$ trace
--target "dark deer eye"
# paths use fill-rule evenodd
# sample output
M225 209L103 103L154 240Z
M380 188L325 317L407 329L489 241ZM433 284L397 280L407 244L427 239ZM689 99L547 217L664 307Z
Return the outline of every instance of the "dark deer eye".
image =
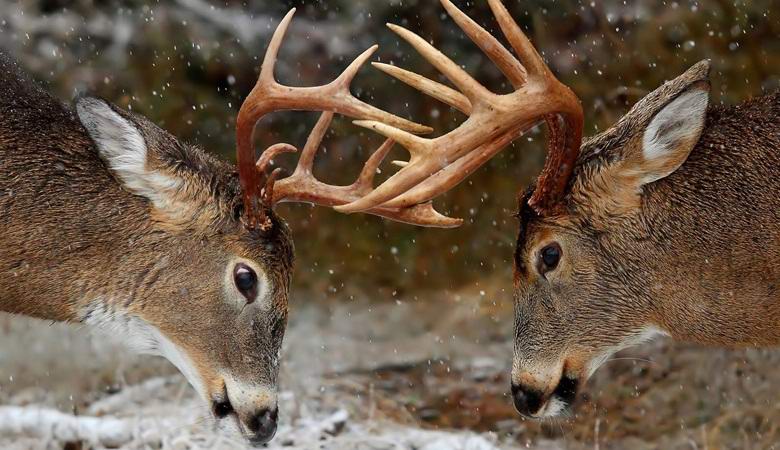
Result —
M258 279L257 275L254 270L245 264L240 263L235 266L234 273L234 282L236 287L239 291L246 299L248 303L252 303L257 295Z
M539 270L542 275L556 268L559 263L562 251L558 243L553 243L544 247L539 254L540 261Z

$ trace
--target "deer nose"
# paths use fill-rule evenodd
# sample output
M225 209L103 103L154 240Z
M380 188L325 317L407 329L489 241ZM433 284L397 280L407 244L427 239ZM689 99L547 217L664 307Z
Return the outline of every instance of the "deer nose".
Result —
M277 407L272 409L264 409L249 417L246 423L247 430L252 434L249 439L251 444L257 446L268 443L274 436L277 429L278 411Z
M533 415L539 411L543 404L543 393L537 390L522 386L518 384L512 383L511 390L515 408L523 417L533 417Z

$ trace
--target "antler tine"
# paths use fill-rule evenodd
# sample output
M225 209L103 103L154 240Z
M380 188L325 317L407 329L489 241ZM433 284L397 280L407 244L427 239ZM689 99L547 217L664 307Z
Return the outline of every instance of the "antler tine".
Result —
M372 62L371 65L394 78L416 89L424 94L434 98L450 106L467 115L471 115L471 103L467 97L454 89L429 79L417 74L393 65L376 62Z
M549 69L540 56L533 45L507 10L501 0L488 0L488 3L503 33L512 47L521 59L528 73L536 75L543 75L549 73Z
M459 9L449 0L441 0L441 3L450 16L464 32L496 65L516 89L526 81L526 70L523 66L498 40Z
M267 178L264 188L262 192L262 199L264 205L270 208L273 204L275 182L281 175L283 171L281 168L275 168ZM267 220L266 223L260 226L267 229L267 227L270 225Z
M373 130L378 133L401 144L410 152L412 159L431 153L430 144L431 140L420 137L402 130L377 121L356 120L352 124L365 128Z
M331 83L347 89L360 69L376 51L380 47L375 44L366 50L353 60L349 66Z
M373 66L385 73L414 88L421 92L457 109L467 115L471 115L472 107L471 103L467 97L459 92L447 86L429 79L413 72L392 65L376 62L371 62Z
M293 153L297 152L297 148L287 143L277 143L267 148L261 155L256 164L256 170L264 176L266 173L268 167L275 157L283 153Z
M542 120L551 122L551 137L548 156L534 195L529 203L540 212L547 210L561 197L572 172L581 140L583 116L582 109L575 95L554 77L536 51L499 1L490 0L491 7L503 31L525 65L520 64L497 40L459 10L448 0L441 0L444 7L463 30L497 65L517 89L510 94L498 95L487 91L454 63L414 33L396 26L391 27L452 81L468 99L473 107L468 119L453 131L433 139L411 138L393 127L373 122L358 123L395 139L410 151L412 158L399 171L367 195L349 204L335 207L342 212L359 212L380 206L395 208L405 207L432 199L457 184L503 147ZM452 104L457 97L440 88L432 81L397 70L380 67L390 74L428 94ZM556 121L562 116L561 127Z
M324 112L321 115L310 134L306 142L294 174L295 175L301 174L310 176L313 172L314 159L324 137L332 121L334 114L331 112Z
M375 214L397 221L408 224L428 227L447 228L454 228L459 226L463 223L463 219L451 218L443 215L434 209L432 203L429 202L417 205L412 207L400 210L400 214L386 215L379 212Z
M388 27L411 45L427 60L443 74L471 101L472 105L478 102L480 102L493 94L485 88L454 62L449 58L427 42L417 34L403 27L392 24L387 24Z
M355 187L359 194L365 194L369 192L373 189L373 181L376 175L379 166L395 144L394 140L388 138L383 143L369 158L366 162L357 179L354 184Z
M338 78L327 85L312 87L295 87L283 86L274 79L274 69L279 50L294 13L296 9L292 9L279 24L272 37L264 57L260 75L256 84L241 106L236 122L236 134L238 169L244 204L244 220L249 228L254 228L260 223L264 223L266 212L261 202L262 181L266 175L256 170L253 143L254 125L264 116L272 111L283 110L304 110L336 112L357 119L377 120L405 130L416 132L431 132L430 128L399 117L367 104L353 96L349 89L350 83L359 69L377 48L373 46L356 58Z
M275 65L280 47L292 19L297 9L293 7L284 17L280 22L273 34L266 51L261 67L261 71L258 79L257 84L268 84L266 85L276 84L274 73Z

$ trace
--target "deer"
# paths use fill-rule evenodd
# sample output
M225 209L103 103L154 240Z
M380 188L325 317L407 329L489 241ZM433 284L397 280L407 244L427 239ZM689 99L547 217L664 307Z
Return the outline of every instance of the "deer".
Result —
M523 417L540 419L559 416L570 410L581 388L595 371L616 352L663 335L681 341L732 348L780 345L780 91L765 94L735 106L710 105L710 62L704 59L642 98L611 127L583 140L584 112L577 97L557 80L499 0L487 0L497 23L519 60L495 38L447 0L441 2L455 22L504 74L516 91L500 96L487 91L452 61L414 33L391 26L456 86L457 90L399 67L377 64L381 70L470 116L457 130L430 140L381 123L368 126L405 144L412 154L408 171L393 175L399 185L382 186L352 203L334 208L344 212L360 212L377 206L402 207L427 201L462 179L534 125L544 122L548 130L548 151L542 171L532 185L518 194L518 235L514 253L513 288L514 320L511 390L514 407ZM443 156L435 162L424 158L433 152Z
M271 440L277 427L276 386L294 256L291 231L273 209L280 202L309 202L345 213L365 213L413 225L452 228L463 222L435 211L431 200L457 185L512 142L544 121L549 133L548 155L538 180L521 195L514 281L515 333L511 392L518 412L531 417L551 417L569 407L583 383L610 354L659 334L708 343L731 345L769 345L777 342L777 250L777 184L771 176L777 169L777 93L731 108L708 108L709 63L704 61L643 99L611 129L583 142L584 112L575 94L555 77L499 0L487 1L516 56L448 0L440 0L448 14L512 83L512 93L494 94L420 36L398 25L388 26L437 68L456 89L396 66L374 62L376 68L468 116L457 128L434 138L421 137L431 129L365 104L350 93L349 84L377 47L360 54L334 82L314 87L289 87L274 80L274 63L294 9L280 22L268 46L257 83L242 104L236 120L236 168L176 139L143 117L91 96L77 99L75 113L36 86L7 57L0 58L0 153L0 212L0 310L52 320L80 323L118 335L136 351L164 356L177 366L219 419L257 445ZM329 186L313 175L314 159L335 113L387 138L367 160L353 185ZM298 149L289 143L273 144L256 157L253 140L256 124L267 114L283 109L322 112L303 148L295 170L288 178L272 167L275 158ZM375 187L376 170L396 143L409 151L409 161L392 161L401 169Z
M279 414L277 397L281 347L286 328L294 253L292 231L273 208L281 202L301 202L335 208L355 203L375 192L374 179L381 164L396 142L390 137L370 156L352 185L333 186L317 179L312 172L316 155L336 113L367 127L425 133L432 129L366 104L351 94L350 83L378 47L364 51L333 82L313 87L289 87L278 82L273 75L277 54L296 9L292 9L280 22L267 47L257 83L241 105L236 120L236 165L219 160L199 147L181 141L141 115L123 109L100 97L79 96L72 107L58 100L30 78L10 56L0 54L0 312L74 324L108 334L135 352L162 356L178 368L214 416L217 426L257 446L269 442L276 433ZM272 167L276 156L298 151L292 144L278 143L255 155L254 130L265 115L282 110L314 111L322 113L302 148L295 170L288 178ZM402 205L377 205L362 209L369 214L416 226L454 228L463 222L435 211L429 198ZM418 186L451 188L452 180L417 176L442 161L438 154L416 152L395 177L415 172L416 181L385 180L379 188L395 190L399 197Z

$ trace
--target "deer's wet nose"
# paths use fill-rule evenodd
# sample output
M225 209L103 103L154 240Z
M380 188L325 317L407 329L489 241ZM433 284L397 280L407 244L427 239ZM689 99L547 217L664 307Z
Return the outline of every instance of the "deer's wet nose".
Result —
M526 417L531 417L538 412L543 405L543 393L537 390L523 386L518 384L512 383L511 390L515 408L520 414Z
M249 417L246 423L246 427L251 434L250 437L250 441L252 445L260 445L268 443L274 436L277 430L278 412L277 408L271 409L264 409Z

